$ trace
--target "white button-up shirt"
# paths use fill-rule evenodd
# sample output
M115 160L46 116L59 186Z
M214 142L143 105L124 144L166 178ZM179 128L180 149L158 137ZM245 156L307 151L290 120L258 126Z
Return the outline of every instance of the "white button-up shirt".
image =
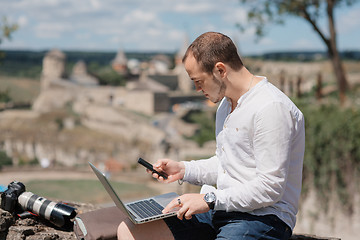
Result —
M231 102L224 98L218 108L216 118L216 140L217 144L216 155L208 159L185 162L185 173L184 180L196 184L202 184L217 185L217 189L213 190L217 198L215 205L215 210L235 211L246 212L257 215L275 214L293 229L295 225L302 180L302 171L305 143L304 115L287 96L264 78L264 79L239 98L236 108L231 113Z

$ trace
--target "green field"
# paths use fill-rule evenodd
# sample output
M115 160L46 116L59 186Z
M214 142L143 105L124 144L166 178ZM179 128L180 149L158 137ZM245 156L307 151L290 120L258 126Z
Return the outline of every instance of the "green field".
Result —
M9 91L10 99L14 102L32 102L38 95L40 91L40 81L33 80L25 78L15 78L3 76L0 76L0 92Z
M69 201L95 204L108 203L112 201L111 199L101 184L98 180L77 180L69 179L67 180L34 180L24 183L26 187L26 191L29 191L37 195L54 200L63 201ZM111 182L115 190L122 199L126 201L127 200L158 194L157 192L143 184L139 184L119 182Z

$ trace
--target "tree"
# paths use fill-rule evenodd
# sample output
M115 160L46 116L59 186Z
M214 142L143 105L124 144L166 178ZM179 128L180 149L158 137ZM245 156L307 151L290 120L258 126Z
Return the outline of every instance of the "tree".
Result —
M16 29L17 31L18 25L16 24L11 24L8 22L6 17L3 17L2 21L0 21L0 44L1 44L3 40L7 38L7 39L11 39L11 35Z
M3 166L8 166L13 164L12 161L12 159L8 156L7 155L4 151L0 151L0 170L1 170Z
M4 39L11 39L11 34L15 31L17 30L18 26L17 24L11 24L8 22L6 17L3 17L1 21L0 22L0 46ZM1 51L0 53L0 57L2 57Z
M310 24L315 32L317 33L326 46L327 50L337 81L339 92L340 105L344 105L346 98L346 92L348 88L348 84L345 72L337 46L337 35L335 27L334 9L343 6L350 6L358 0L270 0L260 0L256 1L250 0L240 0L242 3L250 6L250 10L248 13L248 19L250 24L254 24L256 28L256 33L258 37L264 36L264 28L267 23L271 23L282 24L285 16L293 16L302 18ZM328 24L328 35L319 25L319 21L322 17L326 17ZM239 25L242 30L243 26Z

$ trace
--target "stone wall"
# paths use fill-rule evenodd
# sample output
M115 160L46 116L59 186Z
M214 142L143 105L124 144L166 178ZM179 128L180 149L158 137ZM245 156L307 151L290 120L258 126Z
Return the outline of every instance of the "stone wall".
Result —
M8 156L13 157L15 165L36 159L41 162L46 159L52 164L58 164L66 166L74 166L87 164L88 161L96 162L108 160L111 156L115 158L129 168L132 164L129 159L136 159L139 155L150 158L156 155L162 155L157 151L163 151L161 144L165 137L165 132L151 125L148 119L136 114L126 111L125 112L108 106L103 107L89 104L90 105L83 105L80 119L76 120L79 116L71 116L55 113L50 113L43 115L35 115L31 118L23 118L21 114L8 114L12 111L0 112L0 149L6 152Z
M351 212L345 209L339 200L336 193L333 194L329 201L328 207L326 210L324 204L317 196L315 189L310 189L308 193L303 198L300 203L300 208L297 217L297 223L295 229L296 232L303 232L313 234L332 236L348 240L355 240L359 239L358 232L360 228L360 193L355 194L353 206L353 211Z

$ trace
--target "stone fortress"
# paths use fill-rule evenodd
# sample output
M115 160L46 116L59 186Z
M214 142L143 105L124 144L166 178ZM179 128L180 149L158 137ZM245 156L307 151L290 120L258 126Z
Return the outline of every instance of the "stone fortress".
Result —
M119 73L125 75L130 71L134 71L137 76L127 80L126 86L100 86L97 78L88 73L85 61L78 61L67 78L65 73L66 57L64 53L56 49L50 51L44 56L40 82L42 87L40 93L33 103L31 111L5 111L0 116L1 124L6 133L0 139L1 146L9 156L13 157L15 165L36 159L42 163L43 159L53 165L77 166L87 164L87 161L104 162L112 162L116 169L130 168L132 164L131 159L135 162L139 155L153 159L170 155L174 158L181 160L193 155L208 156L213 154L215 149L213 144L208 148L199 148L196 143L184 139L183 135L191 136L197 127L183 122L180 118L186 111L173 112L171 108L193 101L198 101L201 106L206 107L204 98L201 93L196 93L192 83L181 63L181 59L188 45L184 42L184 47L175 55L175 67L170 70L171 62L165 55L157 55L144 66L131 65L131 61L127 59L123 51L119 51L111 63L113 69ZM61 129L47 128L49 121L41 126L42 118L60 111L71 111L70 115L62 116L51 120L52 124L61 125ZM14 125L30 126L31 130L22 130ZM93 143L101 140L101 144ZM89 142L92 135L96 136Z
M190 159L194 157L207 157L213 154L215 150L214 143L209 143L209 148L198 148L194 142L187 140L182 136L192 136L197 127L180 120L182 116L191 108L217 110L214 105L209 104L201 93L197 93L183 66L181 61L189 43L186 39L172 62L166 55L157 55L147 62L140 62L134 59L127 59L126 55L121 49L109 64L121 75L130 76L125 85L120 87L99 85L99 80L88 72L84 61L77 62L69 75L65 72L66 54L54 48L45 55L40 79L41 87L40 93L33 103L31 111L8 110L0 114L0 130L4 129L4 133L0 138L0 148L15 159L15 163L37 160L47 159L51 162L69 166L84 165L90 160L104 161L108 159L114 159L128 165L129 159L136 159L140 155L154 159L172 154L179 160ZM300 92L308 92L315 88L318 73L322 71L325 79L331 79L328 63L320 62L278 62L244 58L245 64L254 74L267 76L269 80L288 95L293 97ZM53 116L53 120L43 123L41 119L58 114L59 111L68 111L67 116ZM323 93L334 91L334 83L323 89ZM49 129L45 130L46 125Z
M131 76L127 81L125 86L118 87L100 85L99 80L88 72L84 61L77 61L70 74L65 72L66 56L61 50L53 49L44 56L42 70L40 79L41 89L40 93L33 103L31 111L6 111L0 114L0 128L4 129L4 134L0 138L0 148L4 149L9 156L13 157L16 164L34 159L40 160L44 159L53 163L69 166L85 165L89 160L101 162L112 159L128 167L130 159L136 159L140 155L153 159L170 155L179 160L211 156L215 150L214 143L208 143L209 147L199 148L196 143L187 140L182 136L192 136L197 127L180 120L182 116L191 108L206 108L215 111L214 105L209 104L201 93L197 93L182 64L182 58L189 44L186 39L176 55L173 63L166 55L157 55L147 62L140 62L133 59L128 60L125 53L121 49L110 63L113 69L123 76ZM271 81L290 96L295 94L291 90L299 73L302 73L304 80L301 84L302 91L310 91L314 86L316 75L324 65L320 63L296 63L262 62L257 60L245 59L245 65L256 74L264 74ZM56 117L44 123L40 119L50 116L59 111L68 111L71 115ZM87 131L91 131L95 137L89 139ZM280 81L282 72L289 78ZM18 126L29 126L30 129L22 130ZM57 129L51 126L50 121L58 125ZM97 145L96 138L102 143ZM49 130L44 130L45 126L49 126ZM104 135L98 137L99 132ZM304 73L303 69L309 69Z
M156 55L150 62L148 67L140 72L140 76L134 80L130 80L125 87L119 87L99 86L98 80L87 72L87 68L84 61L79 61L74 67L69 79L64 78L65 73L66 55L59 50L55 49L47 53L43 60L43 69L41 75L41 93L34 103L33 110L37 112L47 112L56 108L63 108L69 101L74 102L75 108L88 105L106 104L115 108L121 106L134 111L150 115L160 112L165 112L169 111L170 105L170 95L182 95L185 97L190 97L194 96L192 81L190 80L181 64L181 60L182 52L176 55L176 65L173 70L169 70L170 64L170 60L164 55ZM121 74L125 74L129 71L128 62L123 51L119 51L111 64L114 70Z

